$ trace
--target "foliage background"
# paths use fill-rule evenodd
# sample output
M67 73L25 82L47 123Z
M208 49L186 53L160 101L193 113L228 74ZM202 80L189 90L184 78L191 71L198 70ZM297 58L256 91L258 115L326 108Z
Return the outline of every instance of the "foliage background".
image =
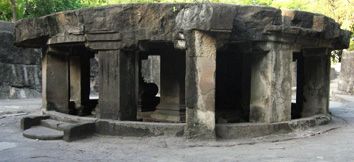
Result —
M332 18L340 24L342 29L346 29L352 31L352 36L350 49L354 51L354 0L0 0L0 20L10 21L14 21L17 19L38 17L52 13L67 10L90 7L126 3L164 3L168 2L173 3L201 3L205 2L220 3L224 3L246 5L258 5L271 6L276 8L301 10L323 14ZM13 16L14 9L16 14L14 18L14 14Z

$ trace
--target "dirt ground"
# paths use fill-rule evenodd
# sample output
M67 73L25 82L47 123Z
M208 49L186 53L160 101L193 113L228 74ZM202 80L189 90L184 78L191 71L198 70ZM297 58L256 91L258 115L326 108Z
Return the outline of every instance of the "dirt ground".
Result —
M41 141L24 138L20 129L19 122L21 118L25 115L34 113L39 115L41 99L15 100L0 100L0 161L20 162L27 161L123 161L140 161L144 162L151 161L171 162L176 161L201 161L205 162L212 161L267 161L271 162L282 161L354 161L354 128L354 96L337 95L330 104L330 110L333 115L333 120L330 124L306 130L298 130L292 133L279 135L275 135L257 138L230 140L204 141L189 141L183 138L161 137L146 137L142 138L95 135L93 137L69 143L61 140L51 141Z

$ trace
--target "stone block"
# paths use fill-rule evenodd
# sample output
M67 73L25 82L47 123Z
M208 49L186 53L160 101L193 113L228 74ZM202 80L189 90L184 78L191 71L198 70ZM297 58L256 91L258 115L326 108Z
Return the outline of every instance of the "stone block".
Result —
M31 128L33 126L35 126L40 125L41 121L42 120L49 119L49 116L28 116L21 119L21 129L24 130Z
M23 136L31 139L42 140L57 140L62 139L64 135L63 131L60 131L56 130L41 126L35 126L28 129L23 132Z
M75 140L81 139L85 137L90 136L95 132L95 124L94 122L90 122L88 123L80 123L68 125L63 128L64 134L64 135L63 139L68 142Z

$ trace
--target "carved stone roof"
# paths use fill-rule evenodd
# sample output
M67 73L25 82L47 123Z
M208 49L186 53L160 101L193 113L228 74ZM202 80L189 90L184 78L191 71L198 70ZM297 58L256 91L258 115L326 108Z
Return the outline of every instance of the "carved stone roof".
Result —
M131 46L135 44L139 41L165 41L174 42L185 39L183 33L190 30L199 30L209 32L224 43L232 43L254 41L272 41L296 44L302 48L321 48L342 49L348 47L350 31L341 30L339 24L332 19L322 15L307 12L288 10L282 10L270 7L246 6L207 3L209 4L129 4L77 10L56 13L38 18L21 20L16 23L16 45L26 47L42 47L46 45L81 43L94 50L117 49Z

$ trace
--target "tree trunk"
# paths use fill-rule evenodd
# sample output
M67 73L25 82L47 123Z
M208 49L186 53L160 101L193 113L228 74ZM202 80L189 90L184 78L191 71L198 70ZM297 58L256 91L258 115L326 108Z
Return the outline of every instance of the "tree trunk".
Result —
M12 22L15 22L17 19L17 11L16 0L10 0L11 4L12 12Z

